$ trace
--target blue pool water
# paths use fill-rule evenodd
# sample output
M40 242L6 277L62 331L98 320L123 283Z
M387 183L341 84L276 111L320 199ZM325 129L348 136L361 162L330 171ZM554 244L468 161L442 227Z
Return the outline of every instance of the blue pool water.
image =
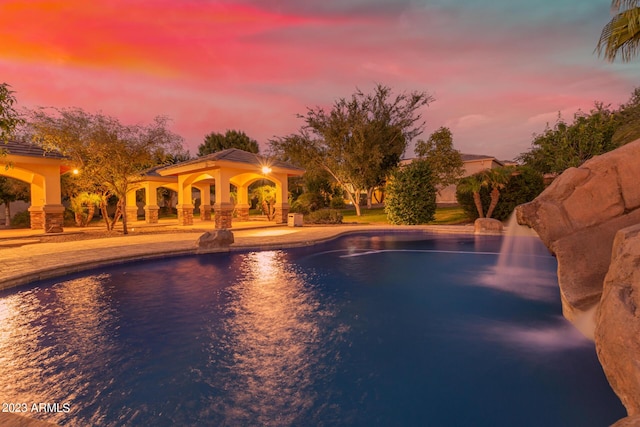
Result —
M206 255L120 265L0 293L0 400L28 405L28 415L74 426L272 425L277 426L607 426L626 414L609 386L596 359L594 346L562 318L555 273L556 262L539 242L531 240L535 254L513 254L506 269L500 259L501 237L439 236L415 234L356 235L318 246L288 250ZM59 412L31 413L33 403L60 403Z

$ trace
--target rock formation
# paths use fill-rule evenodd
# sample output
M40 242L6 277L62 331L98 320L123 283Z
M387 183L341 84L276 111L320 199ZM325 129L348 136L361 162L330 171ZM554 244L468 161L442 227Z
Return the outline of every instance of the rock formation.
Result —
M217 229L212 232L206 232L197 239L196 244L198 248L198 253L218 251L222 248L228 248L234 241L233 233L227 229Z
M625 406L630 416L618 422L616 426L640 426L640 310L636 310L640 302L640 227L640 146L640 139L613 151L591 159L578 168L569 168L532 202L518 207L516 212L519 223L534 228L544 243L557 258L559 283L564 316L574 323L580 315L599 305L596 316L594 337L599 358L610 384Z
M519 206L516 210L519 223L535 229L544 243L558 259L558 278L560 284L564 316L571 320L599 302L604 278L609 267L614 236L617 230L640 223L640 144L639 140L608 153L591 159L578 168L570 168L561 175L540 195L533 202Z
M630 415L640 415L640 224L618 231L614 241L610 267L604 282L603 293L596 320L595 340L599 359L612 387L617 393Z
M503 226L502 222L496 219L490 218L477 218L474 223L474 234L501 234L503 231Z

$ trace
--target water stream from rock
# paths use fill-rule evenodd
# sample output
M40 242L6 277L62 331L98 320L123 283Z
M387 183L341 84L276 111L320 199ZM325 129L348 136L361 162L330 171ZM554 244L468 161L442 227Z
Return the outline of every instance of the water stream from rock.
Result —
M539 269L540 256L535 255L535 248L542 244L537 233L531 228L518 224L515 213L510 216L505 228L506 230L499 257L495 270L496 275L495 282L503 286L522 286L526 288L520 291L534 297L548 294L548 289L541 289L539 284L527 279L536 276L535 272ZM594 337L596 305L578 316L571 323L587 338L593 341Z
M519 295L525 299L550 301L557 300L557 286L550 285L556 281L543 272L547 270L550 254L545 254L545 250L541 250L543 245L535 231L525 226L521 226L517 222L515 214L512 214L505 228L505 233L497 262L488 275L482 279L484 285Z

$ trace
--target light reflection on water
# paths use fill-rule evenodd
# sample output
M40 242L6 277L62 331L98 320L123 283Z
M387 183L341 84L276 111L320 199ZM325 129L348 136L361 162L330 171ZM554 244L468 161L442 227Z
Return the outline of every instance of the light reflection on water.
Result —
M114 323L113 310L103 291L102 282L108 276L100 275L63 282L45 289L34 289L0 299L0 390L2 401L27 403L30 411L33 403L61 404L72 402L80 397L87 402L97 399L99 392L90 390L91 375L96 371L104 369L114 345L111 341L113 334L111 327ZM46 419L56 422L64 418L64 412L49 414ZM101 415L97 411L96 420Z
M533 269L505 271L498 261L499 239L407 236L353 236L316 248L202 256L112 267L107 274L95 274L58 283L0 293L0 398L13 401L71 403L71 413L29 415L73 426L170 425L517 425L565 425L562 420L573 419L576 425L605 425L624 415L604 380L591 345L558 315L560 307L552 259L542 255Z
M329 375L333 367L323 365L324 346L330 347L335 338L324 327L326 319L334 316L330 301L320 302L317 294L306 286L305 277L289 266L288 261L280 250L248 253L240 267L241 279L233 288L224 329L230 332L223 339L222 345L231 352L225 371L229 373L215 380L234 385L225 396L219 397L215 410L225 414L225 420L231 425L259 424L264 425L295 425L305 421L301 417L316 403L317 395L314 385L320 375ZM214 365L220 360L210 360Z

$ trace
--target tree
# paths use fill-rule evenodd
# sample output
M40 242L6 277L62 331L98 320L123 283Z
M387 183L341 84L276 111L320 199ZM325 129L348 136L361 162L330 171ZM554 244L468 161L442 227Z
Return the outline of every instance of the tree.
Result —
M500 197L496 207L492 214L492 217L501 220L507 220L517 206L534 200L545 188L542 174L530 168L522 166L517 166L513 171L504 189L500 191Z
M83 190L101 195L101 209L108 230L112 230L121 215L123 219L123 233L128 234L126 215L126 194L141 180L143 171L153 166L168 153L182 152L182 138L167 129L168 119L164 117L157 117L151 125L123 125L115 118L99 113L91 114L79 109L59 109L51 114L44 110L33 111L31 122L34 134L34 139L48 149L56 149L71 159L80 170L78 186ZM110 220L106 208L110 196L116 196L118 201L115 215Z
M11 224L11 216L10 203L20 200L27 202L30 200L30 191L29 186L27 183L11 178L0 176L0 204L5 204L5 226L9 227Z
M506 183L498 184L499 188L498 197L496 197L491 180L486 177L487 171L480 172L472 176L461 179L456 192L457 201L470 219L484 217L483 212L487 211L486 217L494 218L502 221L508 219L517 205L530 202L544 190L543 175L529 167L517 166L492 169L492 173L501 174L501 178L506 178ZM502 179L494 180L494 186L496 181L502 182ZM496 205L491 209L492 203ZM469 183L469 177L473 182Z
M386 187L386 195L385 210L388 220L394 224L414 225L427 223L433 221L436 209L436 190L434 184L434 175L428 161L415 161L408 165L397 169L388 181Z
M441 127L431 134L427 141L419 140L416 144L414 151L418 158L428 162L434 175L434 183L438 188L443 188L456 183L464 172L464 164L459 151L453 148L453 139L451 131L446 127Z
M16 102L14 92L9 89L11 87L6 83L2 83L0 86L0 142L6 143L13 133L17 126L25 122L19 113L15 110L14 105ZM6 154L4 149L0 147L0 155Z
M257 198L261 208L263 214L267 216L267 220L271 221L275 216L275 208L276 198L277 192L275 187L271 185L264 185L254 189L251 194L251 198Z
M102 201L102 197L98 194L85 192L81 192L70 199L70 207L74 214L76 226L81 227L85 227L90 223L94 216L96 207L99 207Z
M423 125L419 109L433 101L432 97L423 92L405 93L392 97L391 88L378 84L372 94L366 94L358 89L349 99L341 98L335 101L330 111L325 111L322 107L308 108L306 116L298 116L306 121L299 133L270 140L270 149L278 157L299 163L310 169L318 168L326 170L346 193L356 210L356 214L360 216L359 195L366 191L369 205L373 188L384 182L387 176L398 164L410 140L422 133Z
M485 182L481 174L476 174L460 179L457 189L458 194L463 193L471 193L473 196L473 200L478 214L478 218L484 218L484 212L480 192L483 187L485 187Z
M566 123L560 115L553 128L547 127L543 133L535 136L530 151L518 156L518 160L542 173L560 173L570 167L577 167L594 156L599 155L617 148L620 144L613 141L613 136L619 124L616 112L601 103L596 103L595 108L588 114L578 111L574 116L573 124Z
M628 62L638 54L640 46L640 0L612 0L612 12L615 14L609 23L607 23L603 29L596 48L598 55L604 55L606 60L613 62L619 53L623 62Z
M627 103L621 105L619 109L615 112L617 127L612 138L612 146L621 146L632 141L640 139L640 87L636 87Z
M254 153L259 153L259 145L257 141L249 137L243 131L227 130L225 134L213 132L205 136L204 143L198 146L198 156L202 156L220 151L231 148L235 148Z
M488 169L482 173L483 184L491 189L490 195L491 197L491 202L487 211L486 217L491 218L500 198L500 191L504 189L509 181L512 173L512 168L506 167L498 167L500 168Z

